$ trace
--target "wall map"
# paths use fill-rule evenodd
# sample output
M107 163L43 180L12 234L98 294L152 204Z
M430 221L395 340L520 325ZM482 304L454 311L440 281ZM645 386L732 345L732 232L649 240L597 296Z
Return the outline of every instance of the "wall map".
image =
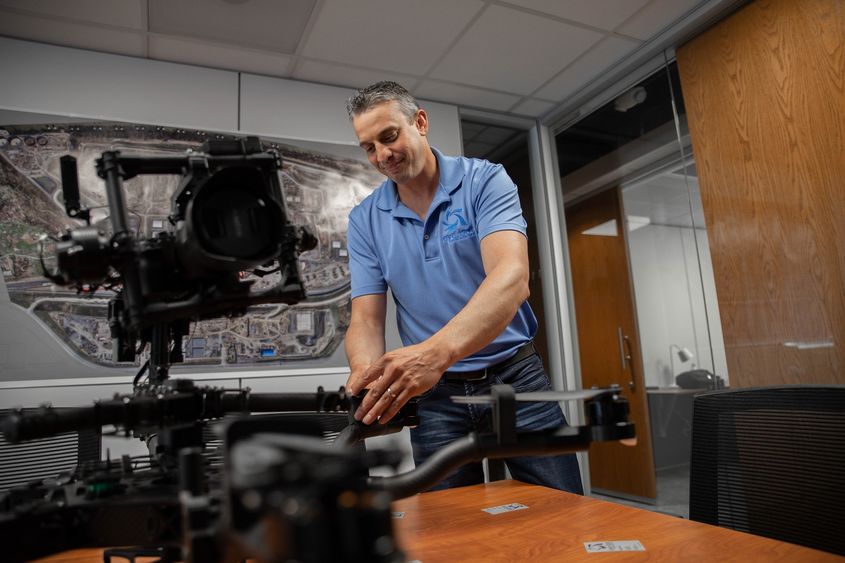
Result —
M109 224L104 184L96 175L94 162L104 150L118 150L125 154L144 155L178 154L198 147L205 139L230 139L234 136L179 128L108 122L0 126L0 265L12 302L26 310L56 337L88 361L112 367L112 346L106 314L110 293L103 289L90 296L77 294L75 290L50 284L43 276L37 252L41 234L57 235L79 224L65 216L60 183L59 158L69 153L78 159L82 205L91 209L94 223ZM290 220L295 224L308 226L318 238L318 247L300 256L300 269L309 300L296 306L266 305L252 307L245 316L196 322L183 342L186 364L233 366L327 357L339 346L349 322L350 291L346 241L347 213L383 179L365 162L318 152L263 138L265 145L279 150L284 162L280 177ZM170 195L177 189L177 176L140 176L123 183L131 225L139 236L149 237L169 226ZM256 281L259 288L279 281L269 276Z

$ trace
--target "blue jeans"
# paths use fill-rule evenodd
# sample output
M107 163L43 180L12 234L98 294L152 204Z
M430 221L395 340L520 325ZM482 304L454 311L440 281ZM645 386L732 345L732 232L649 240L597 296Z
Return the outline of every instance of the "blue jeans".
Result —
M472 432L488 432L491 406L454 404L449 397L456 395L488 395L492 384L509 384L519 393L552 389L539 356L535 354L479 382L440 380L432 389L421 396L419 404L420 425L410 430L415 462L417 467L435 452L451 442ZM512 477L523 482L550 487L583 495L578 462L574 454L515 457L505 460ZM533 431L559 427L567 424L558 402L518 402L517 407L517 430L522 431ZM482 483L484 473L480 462L462 466L430 490L436 490Z

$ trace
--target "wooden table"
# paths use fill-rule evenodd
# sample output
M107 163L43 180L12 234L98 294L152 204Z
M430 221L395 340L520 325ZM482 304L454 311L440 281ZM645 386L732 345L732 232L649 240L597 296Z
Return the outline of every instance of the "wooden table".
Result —
M394 511L404 512L404 517L396 520L398 540L410 559L425 563L479 561L484 562L532 562L588 561L593 563L639 561L695 562L736 561L763 561L806 562L845 561L843 557L783 542L537 486L528 485L514 481L499 481L494 483L423 494L394 503ZM645 552L588 553L584 542L637 540L645 547ZM493 515L481 509L519 502L529 508Z
M840 562L845 558L796 545L559 491L512 481L500 482L422 494L394 503L396 535L409 561L417 560L422 563L453 562L537 562L586 561L595 563L639 561L696 562L724 561ZM587 553L585 542L619 541L636 539L645 547L644 552ZM71 551L40 560L44 562L102 563L102 549L84 549ZM517 503L529 508L491 515L481 509Z

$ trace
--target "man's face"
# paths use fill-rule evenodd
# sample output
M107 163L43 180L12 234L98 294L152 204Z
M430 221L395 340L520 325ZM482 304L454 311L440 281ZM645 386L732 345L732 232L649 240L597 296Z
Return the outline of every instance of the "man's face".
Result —
M396 101L390 101L373 107L365 112L354 117L352 123L360 145L364 149L371 164L382 173L398 184L405 184L419 175L422 171L430 148L426 137L428 127L427 116L423 110L418 110L413 119L409 121L408 117L402 113Z

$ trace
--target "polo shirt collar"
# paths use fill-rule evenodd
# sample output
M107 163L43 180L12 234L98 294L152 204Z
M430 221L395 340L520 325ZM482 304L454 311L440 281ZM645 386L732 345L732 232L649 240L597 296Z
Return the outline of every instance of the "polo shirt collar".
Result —
M437 159L440 172L439 185L440 191L449 195L453 194L461 185L464 177L464 171L459 159L460 158L444 156L438 149L431 147Z
M451 195L461 186L464 174L458 158L445 156L436 148L430 147L437 160L439 173L439 185L432 204L432 209L443 202L451 201ZM417 218L415 214L404 206L399 207L399 198L395 182L388 178L383 185L378 194L376 204L379 209L392 212L395 217Z

